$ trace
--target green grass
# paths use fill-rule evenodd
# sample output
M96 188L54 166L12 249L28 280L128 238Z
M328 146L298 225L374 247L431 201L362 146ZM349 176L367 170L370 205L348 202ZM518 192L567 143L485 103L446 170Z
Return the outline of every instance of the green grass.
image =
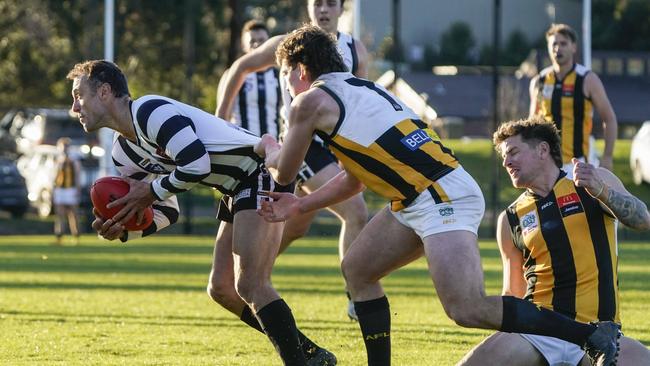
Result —
M213 237L163 236L148 238L125 245L99 241L93 236L83 236L81 246L51 246L52 236L0 236L0 365L281 365L267 338L244 326L237 318L210 301L204 290L210 267ZM277 260L273 282L291 307L301 329L313 339L337 354L341 365L362 365L365 361L365 352L357 324L348 321L344 311L346 304L333 238L310 238L299 241ZM390 275L384 282L391 304L393 328L393 365L452 365L490 332L460 328L447 319L438 301L424 262L420 260ZM621 245L620 278L623 323L626 334L650 345L650 318L646 311L650 298L650 243L626 242ZM501 283L501 266L495 242L485 241L480 244L488 294L499 294Z

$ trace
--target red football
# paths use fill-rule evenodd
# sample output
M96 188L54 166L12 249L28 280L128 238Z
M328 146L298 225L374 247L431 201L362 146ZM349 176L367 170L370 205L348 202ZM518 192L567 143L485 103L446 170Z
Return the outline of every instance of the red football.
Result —
M110 209L106 207L107 204L124 196L129 192L130 187L127 181L120 177L107 176L97 179L93 184L90 191L90 195L93 205L99 212L101 217L105 219L111 218L121 210L123 206L112 207ZM147 207L144 212L144 216L141 225L136 224L137 217L132 217L125 225L126 229L132 231L142 230L150 225L153 220L153 211L152 207Z

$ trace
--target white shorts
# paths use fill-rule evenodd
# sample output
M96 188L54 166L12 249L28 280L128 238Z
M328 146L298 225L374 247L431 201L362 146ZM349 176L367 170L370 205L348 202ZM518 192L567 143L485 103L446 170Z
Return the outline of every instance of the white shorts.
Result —
M428 236L438 233L459 230L469 231L476 234L485 210L485 204L482 192L476 182L461 166L436 181L435 189L444 202L437 203L428 189L424 191L407 207L397 212L391 211L394 217L402 224L413 229L419 237L423 239Z
M589 163L595 167L599 167L599 162L598 153L595 146L595 140L592 135L590 138L590 150L588 155L588 159ZM573 176L573 164L570 162L563 165L562 169L567 173L567 178L572 180ZM578 158L578 160L585 163L585 158Z
M572 343L556 338L552 337L528 334L519 334L532 345L542 354L549 364L549 366L574 366L578 365L584 356L585 352L578 346Z
M75 188L54 188L53 197L53 203L56 205L76 205L79 203L79 199L78 190Z

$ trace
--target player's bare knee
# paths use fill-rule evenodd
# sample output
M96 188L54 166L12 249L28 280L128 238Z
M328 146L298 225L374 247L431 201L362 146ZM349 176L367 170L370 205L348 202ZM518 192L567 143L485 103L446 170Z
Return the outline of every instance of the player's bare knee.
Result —
M261 284L259 279L249 276L244 275L238 278L235 283L235 289L238 295L247 303L251 303L253 298L260 288Z
M350 202L338 214L345 223L347 225L353 226L357 226L361 227L367 223L368 219L368 211L365 203L362 199L352 198Z
M208 283L206 290L210 298L217 303L222 305L232 300L237 298L238 296L234 288L234 284L232 282L228 282L220 281L212 277Z
M480 314L477 310L478 302L470 301L458 298L459 299L447 299L443 301L443 307L448 317L458 325L464 327L476 327L481 324L481 319Z
M376 283L378 279L370 275L363 265L362 263L358 263L346 256L341 263L341 270L346 281L348 288L352 291Z

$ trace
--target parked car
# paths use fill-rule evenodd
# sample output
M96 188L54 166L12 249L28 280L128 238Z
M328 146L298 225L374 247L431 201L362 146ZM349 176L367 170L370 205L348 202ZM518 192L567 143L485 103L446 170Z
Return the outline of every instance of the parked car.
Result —
M97 135L93 133L86 133L76 117L70 113L69 109L61 108L38 108L36 109L27 109L23 112L18 114L14 119L14 126L12 128L16 137L17 149L19 153L26 153L36 145L44 144L55 145L58 139L62 137L66 137L71 139L71 145L98 145ZM22 118L20 121L15 120Z
M633 139L631 148L630 159L630 165L633 175L633 180L635 184L639 185L645 182L650 182L650 121L645 121Z
M14 135L12 135L11 127L14 119L19 111L12 109L5 113L3 117L0 120L0 155L7 157L16 157L17 153L16 139Z
M37 210L40 216L45 217L53 213L53 192L56 173L56 162L59 155L58 149L52 145L37 145L29 152L20 157L18 161L18 168L25 178L27 184L28 196L29 201ZM92 148L87 145L70 145L70 155L79 161L81 166L80 177L81 192L80 201L80 207L91 207L89 193L90 187L99 174L99 154L96 146Z
M16 164L13 160L5 158L0 158L0 209L8 211L13 217L20 218L26 213L29 207L28 195L25 180L18 170Z

